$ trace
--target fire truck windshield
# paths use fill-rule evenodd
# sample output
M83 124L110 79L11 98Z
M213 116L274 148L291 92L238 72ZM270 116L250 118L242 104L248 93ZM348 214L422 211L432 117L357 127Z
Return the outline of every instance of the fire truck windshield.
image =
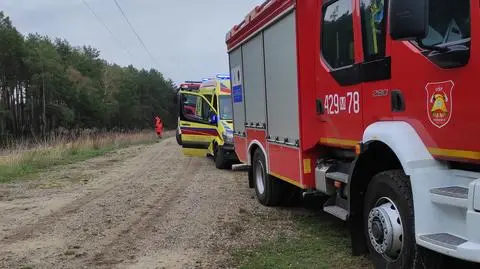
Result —
M219 113L220 119L225 120L231 120L233 119L233 115L232 100L230 95L221 95L219 98L219 105L220 111Z
M429 25L428 34L426 38L422 40L422 44L429 46L448 46L448 44L453 43L468 43L471 34L470 19L470 0L458 0L454 1L450 0L434 0L429 2Z

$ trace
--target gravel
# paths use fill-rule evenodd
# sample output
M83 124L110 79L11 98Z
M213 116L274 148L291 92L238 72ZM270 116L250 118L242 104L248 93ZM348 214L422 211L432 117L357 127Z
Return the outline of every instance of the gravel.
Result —
M239 172L216 170L211 159L184 157L174 138L168 138L153 145L129 147L85 162L56 168L52 171L41 174L36 179L0 185L0 268L220 268L235 267L230 260L231 251L240 248L249 248L267 240L276 238L280 234L293 237L297 235L292 221L299 212L289 209L263 207L255 200L253 190L249 189L245 172Z

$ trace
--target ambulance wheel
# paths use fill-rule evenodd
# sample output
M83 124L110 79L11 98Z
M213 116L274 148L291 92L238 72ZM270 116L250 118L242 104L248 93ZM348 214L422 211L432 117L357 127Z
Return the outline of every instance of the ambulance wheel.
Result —
M380 173L373 178L368 187L364 202L364 231L369 252L375 268L404 268L408 269L413 268L418 256L418 251L415 239L414 212L412 194L409 179L402 170L393 170Z
M182 144L181 134L179 132L177 128L176 134L176 138L177 144L181 146Z
M224 152L222 148L217 146L215 146L214 159L216 168L219 169L228 169L230 166L230 164L228 160L226 160Z
M266 161L265 157L263 153L260 149L257 149L254 154L252 167L253 169L253 179L257 198L262 205L269 206L276 206L280 204L283 197L283 188L284 186L282 182L274 177L268 175L266 168Z

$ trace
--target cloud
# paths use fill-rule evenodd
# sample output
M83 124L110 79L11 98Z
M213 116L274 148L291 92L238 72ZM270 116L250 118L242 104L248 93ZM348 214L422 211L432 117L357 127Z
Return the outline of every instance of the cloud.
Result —
M64 38L74 45L91 45L99 49L106 60L123 65L131 64L140 68L156 68L174 81L194 80L220 73L228 72L228 60L225 43L225 35L233 25L239 23L245 15L264 0L118 0L133 25L156 60L158 66L149 58L121 15L112 0L85 0L112 31L117 39L113 38L109 33L80 0L1 0L0 7L12 20L17 29L23 33L35 33L45 34L53 38L58 37ZM133 57L128 54L127 49Z

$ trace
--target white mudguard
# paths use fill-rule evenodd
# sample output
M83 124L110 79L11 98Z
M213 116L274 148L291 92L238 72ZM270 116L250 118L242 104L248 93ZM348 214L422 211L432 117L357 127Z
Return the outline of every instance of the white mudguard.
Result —
M474 188L480 185L480 174L466 171L452 170L440 161L435 160L413 127L405 122L378 122L369 126L364 133L363 144L375 141L383 142L396 154L405 172L410 178L414 203L416 240L419 245L453 257L476 262L480 262L480 213L474 209L474 197L479 196L480 188Z

